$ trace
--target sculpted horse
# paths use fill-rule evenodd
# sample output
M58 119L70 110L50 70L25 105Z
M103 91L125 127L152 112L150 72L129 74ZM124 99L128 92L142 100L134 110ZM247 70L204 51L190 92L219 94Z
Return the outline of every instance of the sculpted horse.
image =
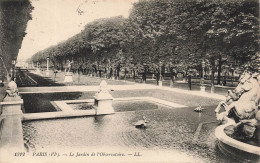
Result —
M233 92L237 95L235 98L230 98L228 95L226 101L222 101L215 110L216 114L217 120L222 121L226 118L224 117L232 118L234 119L236 123L242 120L246 119L250 119L254 118L257 111L258 111L258 107L260 98L260 88L259 79L260 81L259 75L260 74L249 77L249 74L244 74L244 75L241 79L240 77L240 82ZM220 113L219 112L222 106L225 110L224 112Z
M238 90L243 90L240 87L244 84L246 80L248 80L251 76L251 74L249 73L243 73L239 79L239 83L236 89L232 90L228 90L226 96L226 100L220 102L215 110L216 113L218 113L223 106L224 109L228 107L232 102L237 101L244 92L244 91L239 92Z

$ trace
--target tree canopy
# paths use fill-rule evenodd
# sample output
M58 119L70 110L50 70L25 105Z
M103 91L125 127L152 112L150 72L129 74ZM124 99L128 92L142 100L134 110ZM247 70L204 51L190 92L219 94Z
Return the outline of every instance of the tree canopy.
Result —
M43 62L47 56L51 57L54 63L64 64L67 59L76 60L79 68L95 66L100 68L119 68L123 66L133 69L141 69L145 66L152 70L156 70L162 65L186 71L190 69L196 69L201 72L201 62L206 61L208 68L214 70L218 64L217 70L221 73L221 67L227 65L236 69L246 66L252 67L252 69L257 70L257 64L252 64L252 61L259 59L259 34L259 13L257 0L189 0L185 1L181 0L141 0L135 3L128 18L118 17L100 19L86 25L83 31L78 34L59 44L48 48L35 54L32 58L32 62Z

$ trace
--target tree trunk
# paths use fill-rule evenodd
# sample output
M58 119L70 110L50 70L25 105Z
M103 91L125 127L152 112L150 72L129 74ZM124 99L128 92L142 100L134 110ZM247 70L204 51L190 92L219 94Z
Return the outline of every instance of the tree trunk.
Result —
M171 66L170 71L170 79L173 83L173 68Z
M97 68L95 67L94 69L95 73L95 77L97 77Z
M147 68L144 69L143 78L143 82L146 83L147 70Z
M113 70L114 69L110 68L110 72L109 77L111 80L113 77Z
M99 70L99 76L101 79L101 70Z
M222 58L220 54L219 56L219 60L218 67L218 71L217 84L220 85L221 75L221 70L222 72L221 68L222 64Z
M211 72L211 84L214 85L214 76L215 72L214 67Z
M133 73L134 73L133 76L135 82L136 79L136 72L134 68Z
M124 79L125 81L126 79L127 71L125 67Z
M120 67L117 67L117 80L119 80L120 71Z
M160 72L158 71L156 75L157 86L158 85L159 85L160 76Z
M163 79L165 78L165 65L163 65L161 70L161 74Z

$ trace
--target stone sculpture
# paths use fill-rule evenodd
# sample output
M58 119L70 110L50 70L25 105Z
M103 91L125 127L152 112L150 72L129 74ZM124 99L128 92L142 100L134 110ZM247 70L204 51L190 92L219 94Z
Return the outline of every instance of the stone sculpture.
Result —
M8 87L6 91L6 95L3 101L14 101L19 100L21 99L19 95L18 94L18 90L17 85L13 80L8 83Z
M112 102L113 98L109 91L107 84L108 83L104 80L102 80L100 84L98 92L96 93L94 97L95 101L96 115L105 114L110 114L114 113L114 109L112 105Z
M65 77L64 81L65 83L68 82L73 82L72 73L70 72L72 65L73 61L71 61L67 60L67 63L65 69Z
M67 60L67 63L65 68L65 72L70 72L70 71L73 61Z
M108 99L106 98L112 99L113 98L108 89L107 82L104 80L102 80L100 84L98 92L95 94L95 97L101 99Z
M215 110L216 114L216 119L222 123L229 123L233 124L235 130L242 133L245 137L250 138L255 138L260 141L259 133L260 121L260 111L259 113L260 107L260 76L258 72L253 74L246 72L240 77L238 85L233 91L229 90L226 97L226 101L221 101ZM223 112L219 113L223 108L224 110Z

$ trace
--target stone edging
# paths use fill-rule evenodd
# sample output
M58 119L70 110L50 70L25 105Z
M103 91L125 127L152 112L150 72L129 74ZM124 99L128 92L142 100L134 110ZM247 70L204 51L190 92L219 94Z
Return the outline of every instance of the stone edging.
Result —
M226 133L224 131L225 127L230 126L228 125L232 125L231 123L227 123L227 124L219 126L215 129L215 135L219 141L220 141L228 145L240 150L250 153L255 154L260 156L260 147L258 147L241 142L230 137L226 135Z

